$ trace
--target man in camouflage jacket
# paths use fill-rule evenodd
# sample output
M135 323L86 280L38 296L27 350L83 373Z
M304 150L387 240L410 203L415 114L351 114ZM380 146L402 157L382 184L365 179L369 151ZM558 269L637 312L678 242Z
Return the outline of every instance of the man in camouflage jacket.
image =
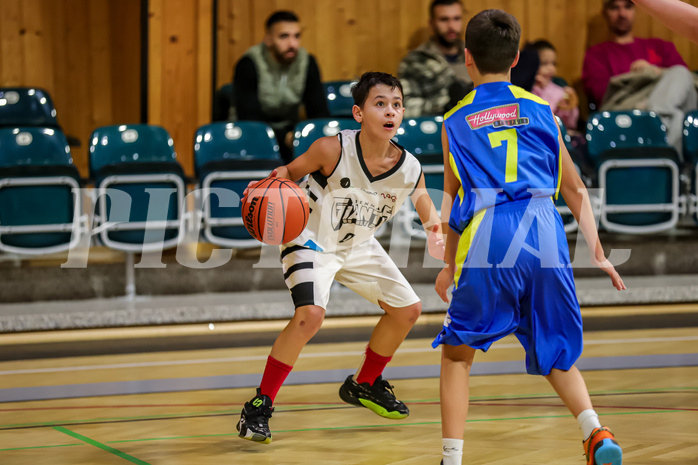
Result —
M429 40L407 54L400 63L398 70L398 76L403 86L405 113L405 117L415 117L429 115L442 115L447 111L472 88L472 81L468 75L464 61L464 44L462 40L463 26L463 4L458 0L433 0L430 9L430 25L433 35Z

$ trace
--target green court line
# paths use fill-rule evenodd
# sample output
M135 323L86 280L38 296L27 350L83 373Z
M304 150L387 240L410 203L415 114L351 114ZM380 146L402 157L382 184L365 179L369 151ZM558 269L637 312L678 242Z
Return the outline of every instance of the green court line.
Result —
M305 432L328 430L362 429L365 428L389 428L401 426L409 426L436 425L441 424L441 421L433 421L429 422L407 423L380 425L366 425L338 427L310 428L306 429L284 430L274 431L274 433ZM467 420L467 423L484 422L491 422L521 420L529 420L574 417L570 414L562 415L550 415L540 416L518 417L499 418L473 419ZM649 411L627 412L621 412L605 413L602 415L632 415L658 413L674 413L680 411L674 410L668 410L666 411Z
M419 422L407 423L397 422L389 424L375 425L364 425L337 427L307 428L303 429L279 430L274 430L274 434L283 433L340 430L376 428L391 428L407 426L422 426L439 425L441 421L431 421L429 422ZM236 436L238 433L220 433L216 434L168 437L132 439L128 440L106 441L105 444L129 443L159 441L191 439L231 436ZM483 422L490 422L546 419L572 417L571 413L561 415L550 415L518 417L473 419L467 420L468 423ZM619 412L604 413L603 415L635 415L685 412L677 410L653 410L651 411ZM6 449L0 449L0 452L19 450L25 450L41 448L53 448L84 445L82 444L68 444L64 445L38 446ZM61 431L71 431L61 427L54 427L54 429ZM83 441L84 436L73 436ZM140 461L133 463L146 464Z
M189 439L206 438L228 436L237 436L237 433L217 433L219 434L199 435L185 436L171 437L149 438L134 439L130 440L107 441L108 444L124 443L139 442L146 442L162 440L170 440ZM275 434L278 431L274 431Z
M12 451L37 449L52 448L68 447L77 446L84 446L84 443L77 443L75 444L50 445L44 446L36 446L20 447L14 448L0 449L0 452Z
M197 412L177 414L178 413L155 415L132 417L123 417L101 418L78 420L48 422L28 423L22 424L0 425L0 432L3 428L6 429L39 426L44 426L49 427L70 424L76 424L96 422L117 421L132 421L163 418L185 418L190 416L220 414L232 414L239 413L239 410L233 410L229 411L219 411Z
M191 416L214 415L240 414L240 409L235 410L213 411L200 412L178 413L131 417L124 417L102 418L78 420L30 423L18 424L0 425L0 431L3 429L44 426L49 427L71 424L78 424L95 422L118 421L127 421L146 420L162 418L166 419L173 418L186 418ZM307 405L278 408L274 411L280 412L324 407L330 407L347 406L343 403L329 404Z
M224 410L220 411L195 412L176 414L178 413L156 415L129 417L119 417L64 421L46 422L0 425L0 430L12 428L45 426L50 427L60 425L68 425L95 422L114 421L128 421L145 420L163 418L167 419L172 418L184 418L192 416L238 414L240 410ZM590 395L600 395L634 393L644 393L653 394L663 392L698 391L698 387L685 387L683 388L669 388L647 389L600 391L591 391ZM543 393L512 395L470 397L471 401L492 400L500 400L526 398L547 397L557 397L556 393L552 392L550 393ZM275 408L277 412L290 411L323 407L329 408L347 405L343 403L337 403L335 404L319 404L284 406ZM439 402L439 399L414 399L410 400L404 400L406 404L414 403Z
M134 457L111 447L63 427L58 426L53 428L55 430L70 436L81 441L110 453L132 463L139 465L149 465L148 463Z
M621 394L630 393L646 393L650 394L662 392L683 391L698 391L698 387L685 387L681 388L668 388L646 389L621 390L603 391L589 391L590 396L597 395ZM548 393L520 394L514 395L488 396L471 396L469 400L495 400L539 397L543 398L548 397L557 397L556 393L552 391ZM438 402L441 400L437 399L421 399L405 400L404 403L433 402Z

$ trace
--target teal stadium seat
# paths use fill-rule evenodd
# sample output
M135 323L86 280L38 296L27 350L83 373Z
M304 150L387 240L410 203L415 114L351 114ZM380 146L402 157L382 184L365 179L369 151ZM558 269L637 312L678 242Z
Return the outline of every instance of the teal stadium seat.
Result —
M443 200L443 192L444 186L443 182L444 170L441 136L443 117L439 116L424 117L404 119L401 126L398 130L394 140L412 154L420 161L425 178L425 183L429 194L438 211ZM397 220L405 232L411 237L427 238L412 203L408 202L401 213Z
M184 236L184 201L186 186L185 177L174 150L172 139L163 127L139 124L135 125L106 126L96 129L90 137L90 172L97 191L97 222L104 228L100 233L100 238L107 247L126 252L146 252L175 247Z
M296 125L294 135L294 156L297 157L307 151L315 140L327 136L334 136L342 130L349 129L360 129L360 123L356 122L353 118L322 118L306 120L301 122Z
M559 194L556 204L558 210L561 215L566 233L572 233L578 229L578 225L563 197ZM562 120L558 116L554 116L560 128L562 138L569 153L573 153L574 149L572 145L572 141ZM575 167L579 175L581 176L581 169L575 162Z
M38 88L20 87L14 87L10 88L0 88L0 127L24 127L31 126L40 127L59 128L56 117L56 111L50 96L46 91Z
M567 129L562 120L558 116L554 116L560 128L562 137L568 152L573 153L575 149L572 144L572 137L568 134Z
M325 89L329 112L332 117L352 117L352 110L354 102L351 92L352 85L356 84L356 81L331 81L323 84Z
M687 114L684 121L683 142L684 160L690 168L692 182L691 207L691 211L696 222L698 222L698 110Z
M635 234L659 232L673 228L677 223L685 201L679 192L679 156L668 143L666 137L666 128L655 113L635 110L626 112L604 112L591 115L587 125L587 136L589 156L598 166L598 182L603 194L601 202L601 224L607 231Z
M27 254L42 254L66 251L77 244L86 227L86 218L82 214L80 191L80 178L72 158L69 146L63 133L58 128L16 127L12 128L0 128L0 250L10 253Z
M201 190L200 208L202 216L204 235L209 242L225 247L240 248L261 246L259 242L251 237L243 225L240 203L243 192L251 180L258 180L268 176L273 169L284 164L279 152L279 148L272 129L265 123L250 121L241 121L233 123L214 123L200 127L195 134L194 152L195 168Z

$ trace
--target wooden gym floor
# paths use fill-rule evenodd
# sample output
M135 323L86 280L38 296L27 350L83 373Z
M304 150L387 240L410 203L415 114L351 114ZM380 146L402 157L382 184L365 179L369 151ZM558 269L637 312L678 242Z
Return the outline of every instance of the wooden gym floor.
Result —
M386 372L398 395L412 408L410 417L402 421L384 420L365 409L343 405L336 394L341 379L357 367L366 341L309 344L279 395L271 424L274 442L266 446L237 439L235 428L241 405L253 395L269 349L268 345L204 350L180 350L112 355L89 355L0 362L0 437L0 464L255 464L276 465L315 464L410 465L440 463L440 421L438 395L439 350L430 350L430 339L412 338L404 343ZM579 363L603 423L611 426L625 452L624 464L696 464L698 455L698 332L695 327L679 328L595 331L585 334L585 352ZM465 464L584 464L580 433L575 422L543 378L523 374L523 352L514 337L501 340L486 354L477 354L471 388L472 404L465 437ZM152 337L172 338L174 334L201 331L198 326L10 335L0 336L0 348L50 341L123 337L124 341L149 332ZM275 335L282 322L217 325L216 330L233 337L254 330ZM609 309L608 314L654 312L696 312L698 306ZM371 327L376 318L327 320L328 328ZM436 327L443 315L423 315L421 323Z

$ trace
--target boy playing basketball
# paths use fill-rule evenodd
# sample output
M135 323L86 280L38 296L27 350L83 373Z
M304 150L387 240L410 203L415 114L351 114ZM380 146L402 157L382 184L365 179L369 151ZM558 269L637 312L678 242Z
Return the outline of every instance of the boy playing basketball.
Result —
M310 205L310 216L306 229L297 239L280 247L284 277L295 306L295 314L273 345L257 395L244 405L237 428L241 438L264 443L272 442L268 422L272 414L274 399L305 344L317 333L323 321L332 282L336 280L382 308L385 312L372 333L362 365L355 376L349 376L339 390L341 400L354 405L363 406L386 418L401 419L409 415L408 407L396 398L389 383L381 377L381 373L420 315L422 302L374 236L376 229L394 215L409 196L428 233L429 253L440 260L443 256L443 244L439 232L439 218L426 190L424 178L418 160L392 141L402 121L404 109L401 83L396 78L386 73L366 73L352 89L354 101L353 116L361 125L360 131L346 130L333 137L320 138L302 155L287 165L277 168L271 175L294 180L310 175L304 184Z
M517 62L521 29L514 16L499 10L485 10L476 15L467 25L465 58L468 71L476 88L445 116L442 136L445 167L445 191L442 215L448 234L446 241L445 267L437 277L436 292L448 303L447 290L453 283L455 287L443 329L432 345L443 344L440 386L443 441L443 465L461 465L464 429L468 408L469 375L476 349L487 350L493 342L513 332L525 348L527 373L545 376L580 424L588 465L621 465L622 452L609 429L602 427L594 410L582 376L574 365L582 350L582 324L562 221L551 199L562 193L592 251L592 260L607 273L618 290L626 289L622 279L604 256L586 190L561 139L559 129L547 102L510 84L510 70Z

